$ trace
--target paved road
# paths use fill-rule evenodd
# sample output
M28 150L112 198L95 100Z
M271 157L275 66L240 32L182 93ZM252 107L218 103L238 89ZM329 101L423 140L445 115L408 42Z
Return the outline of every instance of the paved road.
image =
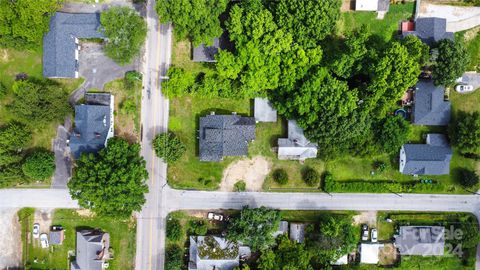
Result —
M457 80L457 82L461 82L461 83L473 85L473 88L478 90L480 87L480 73L474 72L467 72L463 74L460 80Z
M162 188L166 186L166 175L167 171L166 164L160 161L155 155L151 145L152 140L156 134L167 131L168 123L169 104L161 92L161 81L170 63L172 27L168 25L160 25L154 7L156 1L150 0L147 4L147 21L148 29L146 47L144 56L142 106L141 118L142 128L142 155L146 160L150 178L148 179L149 192L146 196L147 201L137 219L137 245L135 269L140 270L163 270L163 265L165 253L165 224L167 215L165 193Z
M71 125L71 121L68 116L65 120L65 125L59 125L57 128L57 135L53 143L53 148L55 156L55 171L52 182L51 187L54 188L67 188L67 183L71 176L72 161L71 161L69 148L67 144L67 141L69 137L69 133L68 131Z
M422 1L420 7L418 17L436 17L445 18L447 21L446 31L451 32L456 32L466 30L480 25L480 7L465 7L445 5L434 4L434 1Z
M61 208L79 208L76 200L72 200L67 189L0 189L0 208L19 208L30 207L46 209Z

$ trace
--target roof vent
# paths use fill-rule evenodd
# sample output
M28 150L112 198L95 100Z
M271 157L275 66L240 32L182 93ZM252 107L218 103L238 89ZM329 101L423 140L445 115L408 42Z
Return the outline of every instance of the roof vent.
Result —
M237 112L232 112L232 115L237 115Z
M101 134L97 132L94 133L96 138L100 138L101 136Z
M215 113L216 112L212 111L211 110L210 115L215 115Z

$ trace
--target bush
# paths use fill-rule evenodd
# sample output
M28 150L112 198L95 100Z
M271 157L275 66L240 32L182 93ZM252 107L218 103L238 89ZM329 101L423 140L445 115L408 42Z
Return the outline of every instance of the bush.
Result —
M30 178L36 180L45 180L49 178L53 175L55 168L55 161L54 154L45 150L41 150L35 152L28 156L22 166L22 170L25 175Z
M473 171L466 169L462 169L460 172L460 177L459 181L462 186L469 188L475 186L479 183L479 176Z
M239 181L237 181L234 185L234 191L238 192L242 192L246 190L246 185L245 181L241 180Z
M388 166L385 162L381 161L376 161L373 166L375 170L376 170L380 173L385 171L386 170Z
M188 224L189 228L188 229L188 233L191 235L196 235L203 236L207 234L208 228L208 227L204 220L190 220Z
M285 185L288 181L288 177L287 172L283 169L277 169L273 172L272 176L274 181L281 185Z
M168 133L157 134L152 143L155 150L157 156L161 158L167 163L172 163L178 160L184 153L186 149L185 145L172 133L168 131Z
M133 89L135 83L143 81L142 80L142 75L140 72L136 71L129 71L125 73L124 82L125 87L129 90Z
M170 245L166 247L165 260L166 258L165 266L166 270L182 270L183 268L183 249L176 245Z
M176 241L180 239L183 233L183 230L181 225L178 219L172 218L171 218L167 220L167 222L166 235L168 239L172 241Z
M320 179L320 177L317 171L312 168L308 167L306 169L305 167L303 174L302 173L303 179L308 186L318 186Z

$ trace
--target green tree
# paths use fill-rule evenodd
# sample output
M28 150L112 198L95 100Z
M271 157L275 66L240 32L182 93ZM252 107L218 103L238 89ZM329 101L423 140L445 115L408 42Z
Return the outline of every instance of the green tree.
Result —
M297 243L288 239L287 235L281 235L278 240L278 244L276 248L267 250L263 252L258 260L258 269L263 270L273 270L277 269L282 270L309 270L313 269L310 263L311 257L312 259L312 254L307 250L303 244Z
M16 151L20 150L31 142L32 138L31 130L27 125L17 122L11 122L6 125L0 128L0 153L4 151Z
M287 172L283 169L280 168L273 171L272 176L274 181L281 185L284 185L288 183L288 176Z
M170 98L177 97L181 97L192 92L192 89L195 84L195 77L193 73L189 73L185 72L182 68L173 67L168 69L167 76L168 74L169 79L162 82L162 90L165 95Z
M280 221L280 213L276 210L270 209L263 207L251 209L246 205L241 211L239 217L232 220L228 226L227 235L227 239L234 242L239 241L251 247L253 251L263 250L274 244L273 232L277 229Z
M166 235L168 239L172 241L176 241L180 239L182 237L183 233L183 229L178 219L174 218L169 218L167 221L166 231Z
M420 66L424 66L429 60L430 56L430 49L428 45L424 43L417 37L413 35L409 35L407 36L401 40L401 42L406 48L410 56L416 59L418 59Z
M470 113L463 112L459 112L455 122L450 126L449 132L451 140L453 145L457 146L461 153L464 154L472 153L475 154L480 154L480 113L476 112Z
M49 27L50 18L58 8L60 8L60 2L49 0L22 0L12 1L2 0L0 3L0 46L15 48L34 47L41 46L43 35L48 31Z
M462 186L468 188L474 187L474 186L478 185L479 181L479 177L474 171L467 169L461 169L459 173L459 181Z
M184 266L183 261L183 249L176 245L168 245L165 252L165 266L166 270L182 270Z
M163 159L167 163L172 163L176 161L183 155L186 150L186 146L180 141L180 139L170 132L166 133L157 134L153 140L152 143L157 156Z
M302 177L305 182L308 186L318 186L318 185L320 181L320 176L318 172L314 169L310 167L306 167L303 171L302 173Z
M381 148L384 152L389 154L396 153L400 150L401 146L408 140L409 135L411 131L411 127L409 123L400 116L388 116L380 122L379 126L376 130L377 133L376 138Z
M172 22L174 26L174 32L178 39L189 38L196 47L202 43L212 44L213 39L218 37L223 33L220 23L219 17L226 9L228 1L226 0L181 0L175 1L165 0L161 0L156 2L156 9L161 23L165 23Z
M188 233L191 235L203 236L207 234L208 230L208 228L207 223L203 220L190 220L188 223Z
M348 34L342 44L342 48L338 52L332 53L334 59L331 63L331 71L336 75L342 78L349 78L358 73L362 68L362 64L368 52L368 47L367 42L370 36L370 32L363 29L358 29L353 32Z
M93 154L84 154L77 160L72 179L69 181L68 185L72 199L77 199L80 206L91 210L99 215L123 218L127 218L131 215L133 211L140 211L142 206L145 202L145 198L144 193L148 192L148 187L145 182L148 177L148 173L145 168L145 161L140 155L140 144L130 144L124 139L114 137L108 140L107 147L99 151L97 155Z
M25 175L30 178L36 180L45 180L52 177L55 169L55 158L53 153L42 149L44 150L37 150L27 157L22 166L22 170Z
M116 62L122 65L130 63L139 53L140 49L144 42L146 37L147 31L146 23L142 17L136 13L136 11L127 7L112 7L101 14L100 20L107 38L107 43L105 47L106 55L113 59Z
M328 35L332 33L340 16L340 9L341 1L337 0L326 0L322 1L314 0L282 0L277 2L273 2L273 12L275 15L275 19L279 26L280 27L293 35L293 39L303 47L314 47Z
M41 127L55 121L63 121L66 115L71 112L71 108L68 102L68 95L62 87L52 81L16 81L13 86L13 90L15 94L13 101L8 109L20 119L32 126Z
M460 41L455 42L447 39L444 39L439 42L438 49L438 57L433 67L433 80L436 85L443 85L448 86L454 83L456 79L462 75L465 71L469 63L469 56L468 52L465 47L464 43Z

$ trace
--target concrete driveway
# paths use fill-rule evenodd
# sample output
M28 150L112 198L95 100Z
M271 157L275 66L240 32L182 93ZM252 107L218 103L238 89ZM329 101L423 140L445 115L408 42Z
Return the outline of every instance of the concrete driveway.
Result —
M418 17L436 17L445 18L447 21L447 25L446 30L449 32L456 32L465 30L473 28L480 25L480 7L466 7L443 5L439 5L431 3L431 1L421 1Z
M70 152L67 143L69 137L69 133L68 131L71 127L71 120L69 116L65 121L65 125L59 125L57 128L57 135L53 143L53 147L55 158L55 171L53 179L51 186L53 188L67 188L67 181L71 178L72 164L72 160L70 156Z
M480 73L472 72L467 72L465 73L464 73L460 80L457 80L458 83L473 85L473 88L478 90L480 87Z

